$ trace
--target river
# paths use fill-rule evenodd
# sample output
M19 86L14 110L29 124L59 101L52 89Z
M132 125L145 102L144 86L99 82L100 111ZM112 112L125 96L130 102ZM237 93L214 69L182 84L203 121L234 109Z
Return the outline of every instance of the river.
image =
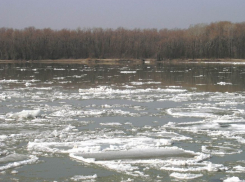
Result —
M135 64L125 62L114 64L81 64L39 63L24 62L20 63L0 63L0 181L106 181L211 181L216 182L220 181L245 180L245 67L243 63L171 63Z

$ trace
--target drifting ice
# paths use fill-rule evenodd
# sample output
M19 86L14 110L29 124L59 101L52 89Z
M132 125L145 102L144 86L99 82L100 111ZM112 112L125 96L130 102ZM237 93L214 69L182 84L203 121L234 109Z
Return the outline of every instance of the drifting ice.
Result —
M38 110L23 110L23 111L12 114L13 113L9 113L6 115L10 118L18 119L19 117L20 119L27 118L36 118L34 117L40 116L41 110L37 109Z

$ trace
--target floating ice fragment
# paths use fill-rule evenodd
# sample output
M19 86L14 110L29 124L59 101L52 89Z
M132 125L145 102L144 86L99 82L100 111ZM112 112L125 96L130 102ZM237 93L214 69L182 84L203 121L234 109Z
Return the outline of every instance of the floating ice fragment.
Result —
M197 78L199 77L203 77L203 75L199 75L197 76L193 76Z
M52 135L55 137L56 137L60 134L56 131L58 130L54 130L51 134Z
M91 163L95 162L95 159L93 158L83 158L82 156L78 156L73 153L71 153L68 155L72 158L82 161L87 163Z
M230 177L222 181L225 182L245 182L244 180L240 180L238 177L232 176L234 177Z
M7 117L17 119L30 118L34 118L38 116L40 116L41 110L39 109L35 110L24 110L20 112L14 113L15 114L11 113L9 113L8 112Z
M138 85L151 84L161 84L161 82L152 82L154 81L150 82L151 81L147 82L131 82L132 85Z
M197 174L185 173L181 173L173 172L175 173L171 173L170 176L178 179L188 179L186 180L198 178L203 176L203 174Z
M12 162L24 160L28 158L26 155L18 154L11 154L9 155L8 155L4 157L0 158L0 164L3 163Z
M186 89L182 89L176 88L178 89L172 89L168 88L164 89L159 88L155 89L148 88L146 89L114 89L110 87L100 86L101 87L86 89L79 89L79 95L82 96L83 99L100 98L106 99L107 98L116 98L118 97L128 99L132 97L133 96L137 96L132 100L136 99L138 101L143 102L150 101L154 101L153 97L154 98L156 97L158 98L159 97L155 95L158 93L164 94L171 93L182 93L187 91ZM152 94L150 95L143 95L141 94L145 94L146 93ZM158 96L161 97L163 96Z
M16 83L20 80L11 80L13 79L8 80L2 79L4 80L0 80L0 83Z
M12 98L4 93L3 93L1 94L0 95L0 99L3 100L9 99ZM0 89L1 89L1 88L0 87Z
M133 182L134 180L130 178L126 179L128 180L121 179L123 180L120 182Z
M5 157L1 158L0 164L3 163L5 164L1 166L0 167L0 171L6 170L12 168L20 166L27 164L31 164L35 163L38 159L36 156L30 155L32 156L27 156L19 154L11 154Z
M66 70L63 68L55 68L52 70Z
M131 82L132 85L143 85L143 82Z
M100 123L100 125L105 126L121 126L122 124L115 122L111 122L113 123Z
M232 85L232 83L223 82L219 82L216 84L221 85Z
M95 174L93 175L85 176L81 175L77 175L71 178L72 181L75 181L88 180L90 181L97 178L97 174Z
M219 168L220 166L216 164L214 164L210 162L209 163L207 167L207 171L219 171Z
M113 150L123 151L133 149L143 150L150 149L155 150L153 149L158 149L158 145L162 146L167 145L171 145L171 139L154 139L146 137L139 137L131 138L133 137L124 138L118 137L120 138L105 138L90 140L88 140L80 142L60 142L29 142L27 146L28 150L56 153L96 153L108 151L110 151L113 149L109 146L114 146ZM182 151L182 149L174 148L176 147L172 147L167 150L180 151ZM73 148L74 145L76 145L76 148ZM60 131L58 134L59 135Z
M187 160L172 160L166 161L168 164L160 168L162 170L172 171L179 172L193 172L210 171L214 172L221 171L225 171L229 169L221 164L214 164L210 162L205 162L207 161L200 162L200 160L197 160L189 159ZM182 167L177 167L179 166L184 166Z
M74 157L82 157L86 159L91 158L95 159L97 161L106 160L106 161L110 160L135 159L144 159L159 158L178 157L191 157L196 156L192 153L190 153L180 149L176 148L157 148L153 149L133 149L125 151L111 151L96 153L80 153L74 154Z
M121 71L120 73L126 74L135 73L137 72L135 71Z
M245 167L243 167L239 165L232 168L236 170L236 172L239 172L244 173L245 171Z
M58 80L62 80L66 78L64 77L56 77L52 79Z
M25 84L26 87L31 86L31 83L27 82Z
M19 172L17 170L13 170L12 169L11 174L17 174Z
M62 130L65 131L67 132L75 128L75 126L69 125L64 129Z
M36 87L33 89L42 90L52 90L52 87Z
M218 112L223 112L225 111L219 108L213 107L194 107L192 108L170 108L166 110L167 114L172 115L174 117L193 117L210 118L216 118L217 116L218 115L214 115Z
M182 86L166 86L169 88L182 88Z
M221 156L229 154L234 154L241 153L242 151L242 150L229 147L219 146L212 146L206 147L208 146L202 146L202 152L204 153L208 153L214 155L221 155Z
M2 141L8 138L8 136L6 135L0 135L0 141ZM0 152L0 154L1 154L1 153Z

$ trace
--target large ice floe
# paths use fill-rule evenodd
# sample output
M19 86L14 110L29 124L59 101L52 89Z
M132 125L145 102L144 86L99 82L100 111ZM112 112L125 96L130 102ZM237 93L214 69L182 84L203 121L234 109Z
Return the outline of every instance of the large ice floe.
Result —
M130 175L146 177L149 176L140 170L139 166L145 167L150 166L159 170L180 171L214 171L225 168L221 165L216 165L202 161L211 157L209 154L198 153L177 147L171 147L171 139L155 139L147 137L127 137L125 138L107 138L91 140L86 140L79 142L40 142L40 141L28 143L28 149L29 151L49 153L68 153L70 157L83 162L100 166Z

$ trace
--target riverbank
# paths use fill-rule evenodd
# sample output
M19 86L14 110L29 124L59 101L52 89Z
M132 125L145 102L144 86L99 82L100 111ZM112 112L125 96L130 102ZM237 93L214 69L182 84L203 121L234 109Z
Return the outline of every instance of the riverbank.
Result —
M37 63L63 63L67 64L78 63L82 63L86 64L91 63L102 63L113 64L121 62L125 62L140 63L144 62L144 60L140 59L53 59L55 60L50 59L48 60L0 60L0 63L20 63L24 62ZM157 61L153 59L149 60L154 62Z
M200 63L215 62L219 63L220 62L245 62L245 59L175 59L169 60L171 59L167 59L160 61L155 60L157 59L59 59L53 60L49 59L51 60L0 60L0 63L18 63L23 62L42 63L64 63L66 64L71 63L69 64L76 63L82 63L86 64L91 63L97 63L112 64L116 64L122 62L127 62L137 64L145 63L147 64L159 62L157 63L178 63L189 62Z

